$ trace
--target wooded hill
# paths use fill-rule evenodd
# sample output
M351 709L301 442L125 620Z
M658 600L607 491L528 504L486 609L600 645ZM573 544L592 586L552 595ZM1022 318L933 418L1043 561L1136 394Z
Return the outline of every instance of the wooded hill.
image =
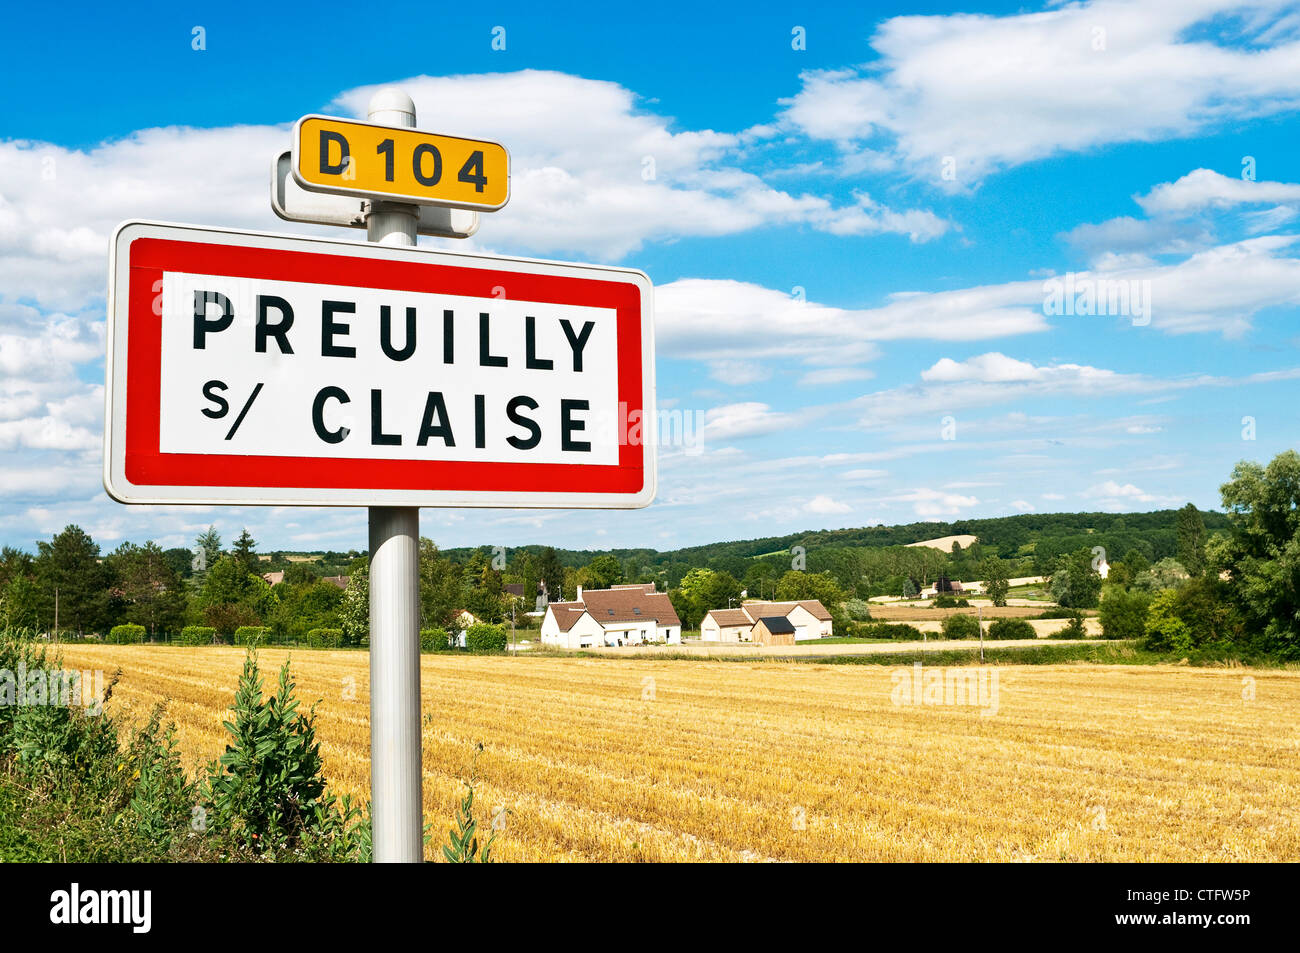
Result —
M952 535L976 535L983 556L997 556L1007 560L1031 558L1047 573L1057 556L1084 548L1102 547L1116 560L1136 548L1151 562L1177 554L1176 509L1143 513L1078 513L1028 514L996 518L826 530L809 530L780 536L720 542L668 551L645 548L619 548L603 550L555 550L566 567L582 567L601 555L613 556L620 564L654 571L675 566L727 569L735 574L736 564L765 557L789 559L793 547L804 547L811 569L834 549L869 549L899 546ZM1228 517L1221 512L1201 511L1207 533L1228 529ZM443 549L443 554L459 562L469 559L475 548ZM516 549L540 554L544 546L524 546Z

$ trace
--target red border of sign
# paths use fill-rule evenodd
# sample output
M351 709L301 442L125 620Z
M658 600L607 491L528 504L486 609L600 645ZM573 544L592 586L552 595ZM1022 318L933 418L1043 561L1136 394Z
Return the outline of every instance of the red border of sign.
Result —
M154 313L155 288L166 271L311 282L360 287L494 297L493 289L507 285L512 299L615 309L618 323L618 398L630 413L643 409L642 296L640 287L633 282L524 272L477 266L269 248L221 242L199 242L142 237L130 241L128 260L129 289L116 289L127 301L126 405L124 473L135 486L270 489L432 491L539 494L571 493L636 494L646 488L645 447L623 441L617 465L504 463L326 458L322 457L164 453L160 451L161 353L162 317Z

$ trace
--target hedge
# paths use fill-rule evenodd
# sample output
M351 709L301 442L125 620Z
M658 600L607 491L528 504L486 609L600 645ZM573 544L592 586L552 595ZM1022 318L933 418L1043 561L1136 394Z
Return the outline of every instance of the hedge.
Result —
M916 640L922 640L924 636L921 630L914 626L908 624L878 622L859 627L855 634L862 638L885 639L893 641Z
M307 631L306 638L308 647L315 648L338 648L342 643L342 630L337 628L315 628Z
M450 636L444 628L421 629L420 636L420 646L422 652L435 652L447 650L450 645Z
M978 638L980 634L980 624L976 617L968 614L954 614L943 620L942 627L944 637L948 639L955 639Z
M234 644L239 645L266 645L270 640L270 631L268 627L262 626L241 626L234 631Z
M144 642L146 633L145 627L137 624L123 624L112 627L106 640L110 644L138 644Z
M208 626L191 625L183 628L175 640L176 644L195 646L212 644L216 635L216 628Z
M1037 637L1036 629L1025 619L1009 618L1002 618L992 621L987 632L989 639L1000 640L1033 639Z
M504 652L507 646L507 636L503 626L484 623L478 623L466 629L466 647L468 651L485 653Z

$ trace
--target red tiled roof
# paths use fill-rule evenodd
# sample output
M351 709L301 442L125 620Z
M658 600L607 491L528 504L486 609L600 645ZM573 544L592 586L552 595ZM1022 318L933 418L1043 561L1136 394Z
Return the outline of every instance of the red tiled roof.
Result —
M558 603L549 603L549 608L553 613L561 632L568 632L587 610L582 602Z
M820 621L829 621L832 617L819 600L803 600L784 602L763 602L755 601L743 603L742 608L746 610L755 620L762 616L780 615L784 616L789 614L796 605L802 606Z
M562 631L568 631L585 610L600 624L654 619L659 625L680 626L680 620L667 594L655 592L653 584L616 587L604 590L584 590L581 601L566 603L551 603L551 608L555 610L555 618Z
M719 626L729 627L742 626L751 626L754 620L741 608L725 609L712 610L709 614Z

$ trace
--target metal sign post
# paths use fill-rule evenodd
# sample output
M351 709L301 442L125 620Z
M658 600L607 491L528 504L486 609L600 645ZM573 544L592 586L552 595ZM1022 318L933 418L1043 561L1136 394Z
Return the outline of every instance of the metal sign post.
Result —
M411 507L369 507L370 599L370 646L371 796L373 861L417 863L423 861L421 699L420 695L419 508ZM366 219L368 241L384 244L415 246L419 211L417 206L375 201ZM408 95L396 89L379 90L369 102L368 117L372 122L415 127L415 105Z
M391 87L374 94L367 123L321 119L317 139L334 151L315 153L318 176L334 175L345 142L366 176L394 184L358 191L343 164L339 184L301 181L302 144L272 164L271 204L285 220L367 229L367 242L147 221L122 222L109 245L104 484L109 497L126 504L365 506L369 508L373 860L418 863L423 857L418 561L420 506L636 509L654 500L656 476L652 283L640 270L417 248L417 234L468 238L480 215L508 201L509 154L497 144L417 132L411 97ZM389 173L386 156L406 159Z

